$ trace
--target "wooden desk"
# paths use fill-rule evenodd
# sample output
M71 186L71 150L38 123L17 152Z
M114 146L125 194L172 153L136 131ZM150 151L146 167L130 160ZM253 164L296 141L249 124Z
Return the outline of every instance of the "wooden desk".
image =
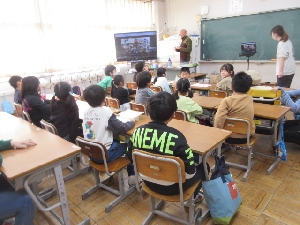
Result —
M223 99L221 98L212 97L202 96L194 95L194 97L192 99L199 105L203 108L210 109L208 110L216 109L216 107L220 104Z
M204 79L206 77L207 73L191 73L190 77L196 79Z
M43 211L48 211L60 205L65 224L70 225L70 218L66 192L62 172L62 168L65 168L70 165L71 161L80 151L79 147L43 129L37 127L20 118L15 117L4 112L0 112L0 121L2 129L0 129L0 133L1 139L5 140L9 139L22 140L30 138L34 140L37 144L26 149L16 150L15 149L2 151L1 153L3 157L3 164L0 170L16 191L24 187L28 193L36 204L39 209ZM57 188L60 198L60 204L56 204L49 208L45 209L41 204L37 197L38 193L33 193L29 186L35 183L39 180L47 176L53 172L55 175L57 184ZM89 220L83 223L85 224L89 224Z
M215 90L216 86L216 84L209 84L212 86L204 87L200 87L191 85L191 90L197 90L204 91Z

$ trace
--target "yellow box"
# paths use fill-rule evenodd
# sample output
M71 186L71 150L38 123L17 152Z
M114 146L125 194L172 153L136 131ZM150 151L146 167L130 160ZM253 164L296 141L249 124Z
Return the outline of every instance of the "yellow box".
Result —
M248 94L252 96L253 97L261 97L272 98L276 98L281 97L282 93L281 90L279 90L275 93L272 89L261 89L253 87L254 88L250 88L250 91L249 89Z

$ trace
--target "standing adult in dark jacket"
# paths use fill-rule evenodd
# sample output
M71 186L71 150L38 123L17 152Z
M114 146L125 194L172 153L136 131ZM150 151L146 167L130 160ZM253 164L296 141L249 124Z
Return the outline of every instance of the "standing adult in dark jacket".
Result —
M180 46L175 47L175 51L178 52L180 52L180 63L186 64L189 63L190 59L190 54L192 50L192 41L187 35L187 30L183 29L181 31L180 29L180 34L179 34L182 40Z
M71 142L75 143L75 140L78 134L79 116L78 107L74 98L71 94L71 86L66 82L60 82L55 85L54 89L55 95L52 99L51 112L51 116L49 122L53 124L57 129L59 136Z
M39 79L34 76L23 77L22 82L21 92L22 106L24 111L29 113L30 116L34 125L41 127L40 120L45 119L43 120L48 120L50 117L50 109L49 107L39 94L40 90Z

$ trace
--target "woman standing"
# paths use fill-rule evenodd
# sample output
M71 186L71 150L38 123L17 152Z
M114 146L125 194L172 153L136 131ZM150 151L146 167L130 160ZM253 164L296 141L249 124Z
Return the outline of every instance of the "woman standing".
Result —
M278 41L277 50L276 74L277 76L277 86L289 88L292 82L293 77L295 73L296 68L294 56L294 51L292 43L289 39L289 38L283 27L280 25L276 25L271 31L271 35L273 39Z

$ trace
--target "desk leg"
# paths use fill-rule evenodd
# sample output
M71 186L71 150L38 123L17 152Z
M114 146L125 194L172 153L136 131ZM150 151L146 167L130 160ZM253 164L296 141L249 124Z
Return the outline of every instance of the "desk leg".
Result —
M64 221L66 225L70 225L70 218L68 204L67 200L67 196L65 188L63 176L62 172L61 165L59 165L54 167L54 171L57 185L58 192L60 197L61 207L63 218Z

